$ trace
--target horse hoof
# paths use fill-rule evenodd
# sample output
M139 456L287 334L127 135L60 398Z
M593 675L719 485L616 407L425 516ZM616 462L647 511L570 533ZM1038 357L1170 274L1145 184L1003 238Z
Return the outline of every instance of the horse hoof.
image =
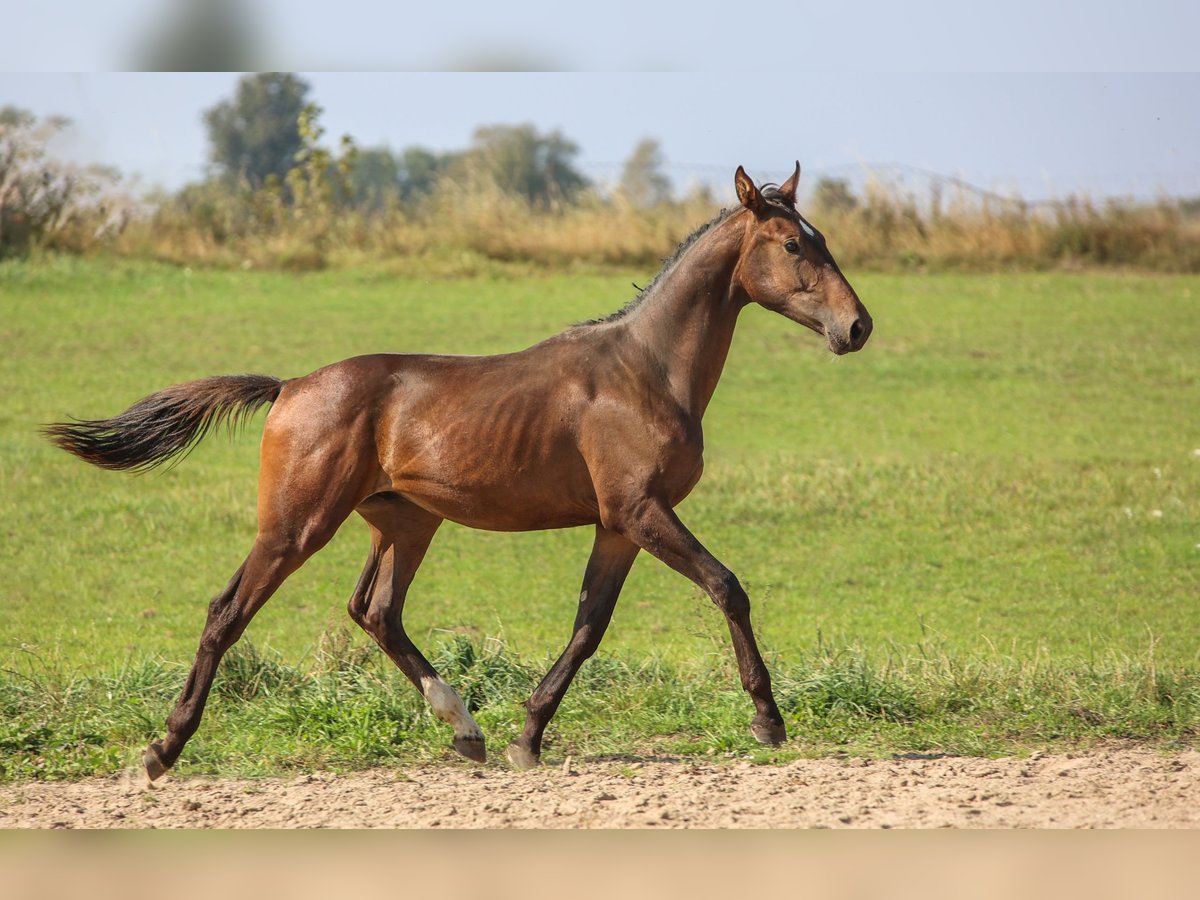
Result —
M157 741L148 746L143 756L143 763L148 777L151 782L155 781L167 772L170 766L163 761L160 754L160 747Z
M786 729L783 723L760 723L754 722L751 726L752 735L758 742L765 745L776 746L785 742L787 738Z
M540 756L520 744L514 742L507 747L506 755L511 765L518 771L526 771L538 767L540 763Z
M486 763L486 750L484 738L469 737L456 737L452 743L453 748L461 755L478 763Z

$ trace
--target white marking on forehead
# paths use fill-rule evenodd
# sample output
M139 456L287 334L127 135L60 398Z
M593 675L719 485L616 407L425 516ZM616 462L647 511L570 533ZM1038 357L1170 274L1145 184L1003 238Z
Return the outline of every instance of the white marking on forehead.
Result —
M587 591L583 590L580 595L579 602L581 604L585 603L587 599L588 595Z
M799 224L805 233L811 238L815 238L815 232L811 225L809 225L803 217L798 215Z

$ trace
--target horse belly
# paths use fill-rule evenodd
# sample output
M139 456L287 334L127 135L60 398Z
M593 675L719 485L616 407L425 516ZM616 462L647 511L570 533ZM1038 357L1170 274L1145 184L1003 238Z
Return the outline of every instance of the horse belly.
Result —
M598 521L598 506L588 469L569 434L530 422L516 428L511 420L501 427L494 421L454 420L424 429L410 420L406 436L393 445L384 464L392 489L437 515L470 527L503 531L518 531L577 526Z
M501 483L481 480L446 483L436 479L412 475L393 480L393 490L435 514L468 527L496 531L524 531L571 527L593 523L599 520L598 505L593 494L559 489L548 490L538 478L511 478Z

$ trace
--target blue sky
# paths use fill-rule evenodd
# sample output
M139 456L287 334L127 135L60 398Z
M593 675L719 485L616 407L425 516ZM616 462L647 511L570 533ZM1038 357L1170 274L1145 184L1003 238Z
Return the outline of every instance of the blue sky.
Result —
M1075 193L1103 196L1200 195L1199 3L1141 0L1136 8L1116 0L1007 0L1003 5L941 0L815 2L811 0L747 0L735 5L610 0L603 4L564 4L557 0L517 0L503 4L384 4L358 0L227 0L244 11L258 67L306 71L330 138L348 133L364 146L464 148L477 125L526 122L561 131L580 146L579 166L594 179L612 179L641 137L659 139L678 188L698 179L727 187L738 163L761 179L780 179L798 157L808 173L860 177L865 165L891 164L957 176L982 187L1039 199ZM81 71L123 68L182 6L217 0L40 0L6 9L5 52L0 71L0 101L75 120L55 151L79 161L108 163L151 184L174 188L203 175L208 154L201 112L233 92L236 73L164 74ZM572 69L578 71L512 73L443 71L487 66ZM327 71L345 68L411 71Z
M1006 0L1002 3L953 0L741 0L737 3L607 0L603 3L565 3L560 0L509 0L505 2L387 3L374 0L233 0L259 50L257 68L343 70L413 70L474 68L477 61L505 56L530 62L526 67L604 71L669 70L777 73L832 72L1192 71L1197 68L1196 37L1200 30L1200 4L1180 0ZM6 4L4 16L5 43L0 68L15 70L115 70L131 66L137 49L184 5L216 0L41 0Z

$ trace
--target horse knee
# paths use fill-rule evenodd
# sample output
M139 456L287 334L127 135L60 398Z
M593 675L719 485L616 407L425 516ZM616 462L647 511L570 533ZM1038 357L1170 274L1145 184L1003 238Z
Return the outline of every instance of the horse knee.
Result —
M224 652L237 630L242 616L242 607L238 600L239 579L235 579L226 590L212 599L209 604L206 624L201 636L200 644L201 650L208 652Z
M404 631L398 608L393 605L390 597L383 597L377 594L372 599L356 620L360 627L384 646L404 635Z
M603 637L603 629L588 625L584 625L574 636L572 641L581 661L591 658L597 650Z
M370 611L371 603L374 592L374 572L367 570L364 574L347 604L347 613L352 620L365 630L370 631L367 624L367 618Z
M726 568L710 592L713 600L716 604L729 618L738 619L749 615L750 607L750 601L748 595L733 572Z
M386 640L388 628L386 620L377 612L369 608L357 615L356 620L360 626L370 635L381 641Z

